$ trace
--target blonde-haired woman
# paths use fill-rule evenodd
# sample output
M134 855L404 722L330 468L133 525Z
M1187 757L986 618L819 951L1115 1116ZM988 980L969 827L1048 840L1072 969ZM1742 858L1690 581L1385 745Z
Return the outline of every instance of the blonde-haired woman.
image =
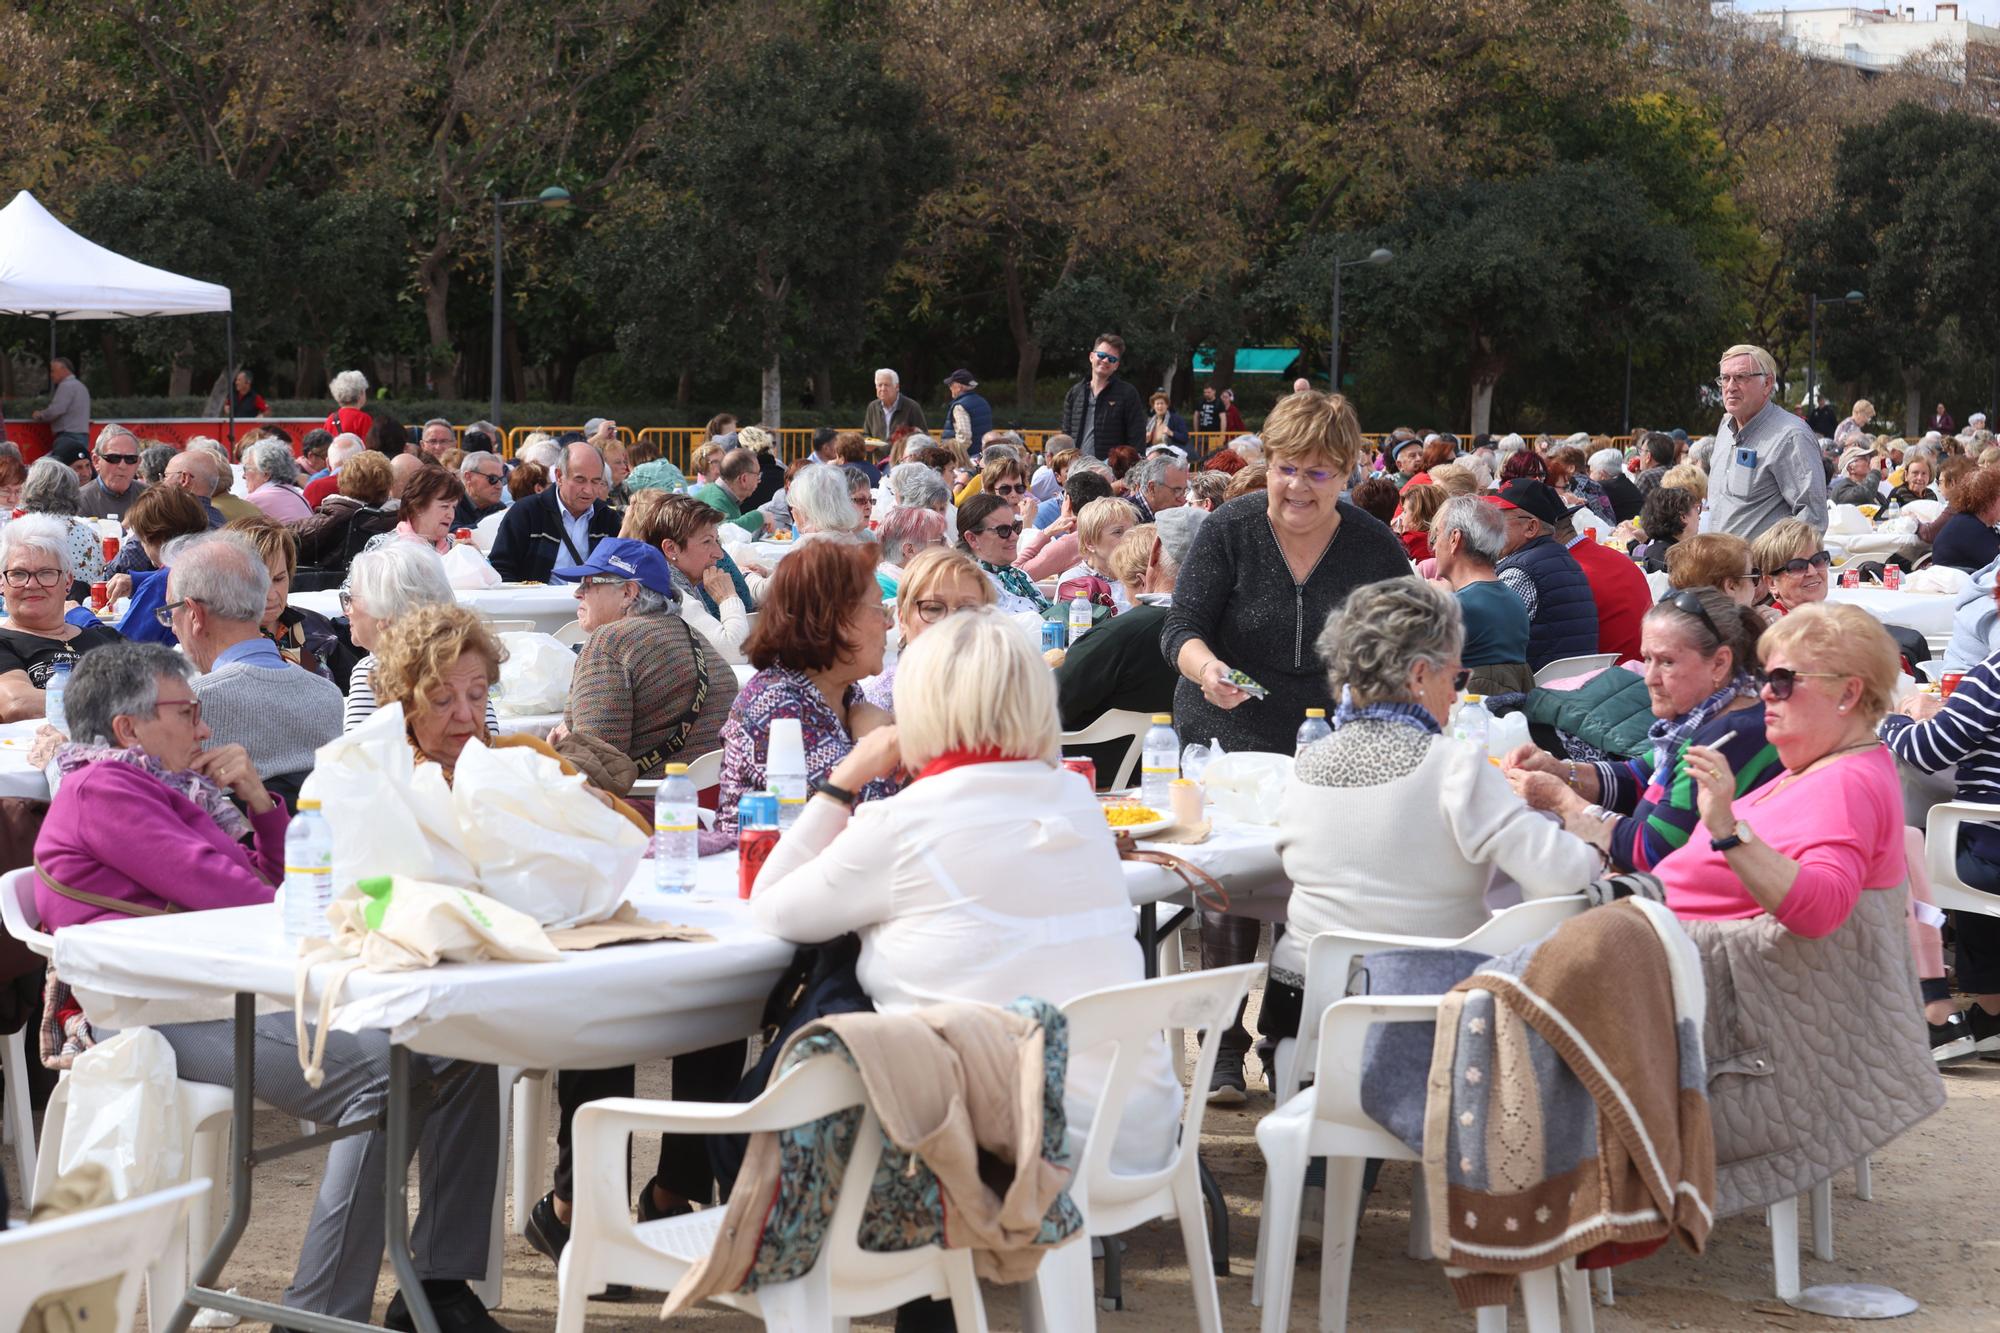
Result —
M746 514L766 503L786 486L786 467L778 452L776 437L764 427L752 425L742 427L736 431L736 443L756 455L760 470L758 485L747 498L741 501L741 509Z
M1110 497L1090 501L1077 514L1079 562L1059 575L1056 581L1059 598L1063 587L1072 580L1092 577L1102 579L1109 585L1114 611L1121 614L1131 608L1131 599L1111 569L1111 556L1125 536L1140 520L1139 512L1131 502L1122 498Z
M998 594L994 584L971 558L955 548L935 547L920 552L905 567L894 613L903 652L931 627L958 612L996 606ZM861 682L865 700L894 715L894 689L899 659L888 663L879 674Z
M871 732L837 763L756 879L750 909L758 927L790 942L815 943L860 931L859 981L880 1010L895 1012L949 999L1003 1004L1025 994L1059 1004L1090 991L1143 978L1116 849L1086 781L1060 767L1056 687L1033 642L998 612L982 609L949 614L904 654L895 688L897 724ZM1126 1172L1157 1167L1173 1149L1181 1095L1162 1042L1154 1040L1148 1067L1126 1105L1113 1163ZM1072 1053L1064 1104L1072 1129L1087 1133L1108 1064L1108 1051ZM852 795L901 768L913 778L899 794L855 806Z

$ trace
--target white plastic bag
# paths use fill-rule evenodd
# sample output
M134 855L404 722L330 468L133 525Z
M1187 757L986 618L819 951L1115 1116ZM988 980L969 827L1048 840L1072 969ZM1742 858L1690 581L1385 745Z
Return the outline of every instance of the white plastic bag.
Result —
M1292 756L1261 752L1239 752L1214 756L1204 772L1203 781L1207 798L1222 814L1242 823L1275 826L1283 792L1294 763Z
M500 636L509 656L501 668L501 680L493 698L497 714L508 717L562 712L565 708L576 661L576 653L549 634L526 631L509 631Z
M618 907L649 841L634 824L589 793L581 774L564 775L560 762L525 746L491 750L474 740L466 744L455 769L452 799L478 881L488 895L523 912L550 930L585 924L610 916Z
M354 730L322 746L300 795L319 799L332 836L335 893L347 890L361 877L390 874L476 887L474 867L465 850L451 792L437 764L415 764L400 702L384 705Z
M102 1166L110 1175L114 1198L124 1200L181 1182L186 1176L184 1119L178 1091L176 1058L170 1045L154 1029L141 1027L124 1030L78 1055L67 1079L68 1106L58 1160L59 1174L67 1174L87 1162Z
M480 550L473 546L455 545L442 557L449 584L454 589L487 589L498 587L503 580Z

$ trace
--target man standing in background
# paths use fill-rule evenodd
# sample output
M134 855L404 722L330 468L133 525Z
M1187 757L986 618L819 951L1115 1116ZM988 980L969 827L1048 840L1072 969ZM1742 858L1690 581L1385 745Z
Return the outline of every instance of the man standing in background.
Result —
M75 373L73 364L67 357L55 357L50 364L51 392L48 406L33 413L33 419L49 423L52 433L54 446L71 445L88 455L91 397L87 388Z

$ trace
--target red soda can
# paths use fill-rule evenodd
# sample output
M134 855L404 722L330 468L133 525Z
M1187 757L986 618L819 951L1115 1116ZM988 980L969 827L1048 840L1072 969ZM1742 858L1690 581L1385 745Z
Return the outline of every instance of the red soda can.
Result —
M1898 566L1890 565L1885 568L1883 575L1883 586L1887 589L1893 591L1899 590L1902 585L1903 577L1903 570Z
M103 542L103 550L104 558L108 561L114 561L118 556L121 544L121 539L117 537L104 537Z
M1860 580L1859 571L1855 569L1847 569L1841 573L1841 587L1846 588L1858 588Z
M1965 672L1947 672L1942 675L1939 682L1941 697L1948 699L1954 692L1964 678Z
M107 582L96 582L91 585L91 603L93 610L102 610L107 606L109 601Z
M460 542L471 542L473 535L473 530L468 527L461 527L454 530L453 537Z
M1061 761L1064 768L1084 776L1093 791L1096 789L1097 776L1095 763L1092 758L1079 756L1064 756Z

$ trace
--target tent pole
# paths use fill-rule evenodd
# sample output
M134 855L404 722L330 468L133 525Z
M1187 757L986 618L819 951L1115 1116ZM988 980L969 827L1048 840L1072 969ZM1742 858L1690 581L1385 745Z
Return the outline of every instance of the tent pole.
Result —
M57 354L57 326L56 313L52 311L48 315L49 326L48 391L53 395L55 384L53 377L53 364Z
M226 344L225 385L225 407L228 437L232 458L235 454L234 407L235 396L234 387L233 309L225 312L225 340Z

